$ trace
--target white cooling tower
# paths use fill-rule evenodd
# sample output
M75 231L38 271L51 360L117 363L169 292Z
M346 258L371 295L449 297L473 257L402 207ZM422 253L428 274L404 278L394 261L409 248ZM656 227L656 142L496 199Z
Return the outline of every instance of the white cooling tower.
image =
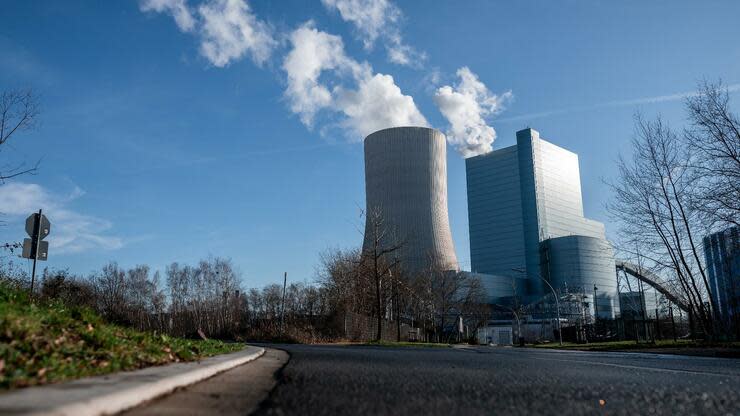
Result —
M364 142L366 197L367 213L378 212L390 237L382 241L385 245L402 242L403 246L396 254L405 269L412 273L428 270L432 261L445 270L459 270L449 225L447 197L446 146L445 135L435 129L420 127L397 127L378 131L367 136ZM364 250L369 250L370 245L372 215L367 215Z

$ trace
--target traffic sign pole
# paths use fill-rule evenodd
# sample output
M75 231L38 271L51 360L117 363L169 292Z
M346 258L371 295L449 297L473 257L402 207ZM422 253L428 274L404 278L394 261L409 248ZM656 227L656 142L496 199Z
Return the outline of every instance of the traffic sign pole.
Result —
M42 211L40 208L34 226L34 234L32 237L34 240L33 257L32 277L31 284L31 295L33 298L34 290L35 277L36 269L36 265L38 256L39 248L41 237L41 227Z
M37 263L38 259L44 261L48 259L48 242L43 240L49 235L50 231L51 225L47 218L43 214L40 208L38 213L31 214L26 220L25 229L30 238L24 239L22 257L34 260L31 278L31 284L30 291L32 297L35 284L35 276Z

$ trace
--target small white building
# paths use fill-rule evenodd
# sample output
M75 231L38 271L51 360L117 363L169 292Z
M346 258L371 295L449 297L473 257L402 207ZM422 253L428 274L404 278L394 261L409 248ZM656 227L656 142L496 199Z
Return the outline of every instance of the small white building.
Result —
M479 328L477 332L477 339L479 344L484 345L513 345L513 337L514 333L513 328L510 324L506 325L502 325L488 326Z
M518 340L519 335L516 321L504 320L494 320L488 322L487 326L482 327L477 330L477 339L479 344L484 345L512 345ZM554 331L557 327L557 320L537 319L528 318L520 323L521 335L527 343L552 341L556 340Z

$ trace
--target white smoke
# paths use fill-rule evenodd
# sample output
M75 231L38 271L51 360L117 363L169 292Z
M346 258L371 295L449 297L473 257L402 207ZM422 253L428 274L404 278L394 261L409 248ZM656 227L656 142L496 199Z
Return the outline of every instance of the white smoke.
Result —
M288 84L285 95L289 102L291 110L298 115L305 126L312 127L316 114L323 109L336 113L343 114L346 118L339 123L348 129L350 139L361 139L371 132L384 128L410 125L427 126L427 122L416 106L412 97L403 94L390 75L374 74L370 65L365 62L360 63L346 55L341 38L316 29L311 21L292 32L289 37L292 48L283 62L283 68L287 73ZM337 85L331 89L327 84L329 79ZM344 81L352 83L354 88L343 85Z
M320 83L319 78L324 71L334 71L340 73L349 72L356 78L362 72L371 71L366 65L362 65L346 56L341 38L318 30L313 26L313 22L307 22L290 34L289 39L293 49L284 57L283 68L287 75L288 84L285 94L289 101L291 110L298 115L304 124L311 127L316 113L324 108L332 106L333 102L333 95L327 86Z
M491 93L488 89L468 67L461 67L456 73L460 81L454 86L445 86L438 88L434 96L434 101L442 114L451 124L447 134L448 142L466 158L492 151L492 144L496 138L496 133L493 127L487 125L486 119L502 111L504 103L513 97L510 91L506 92L499 96Z
M233 60L241 58L245 53L249 53L256 64L263 64L269 57L277 43L273 38L269 26L255 17L244 0L213 0L200 6L198 10L203 20L201 51L216 67L223 67Z
M338 11L342 19L354 25L364 45L365 49L370 50L378 38L382 38L385 47L390 61L402 65L409 65L414 66L418 65L426 59L426 55L417 51L403 42L400 32L399 23L403 16L401 10L394 4L387 0L321 0L327 9Z
M187 7L186 0L141 0L140 5L140 10L144 12L153 12L170 14L174 19L179 29L184 32L190 32L195 26L195 20L189 8Z
M362 138L375 131L385 128L407 126L428 126L428 122L417 108L412 97L403 94L400 88L396 85L392 76L381 74L375 74L374 76L365 78L359 81L357 90L351 90L337 89L337 107L349 118L342 123L351 130L354 138Z
M208 0L201 4L197 9L200 19L196 20L187 5L185 0L140 0L140 10L171 14L182 32L196 32L200 39L200 52L213 66L224 67L248 54L256 64L261 65L268 60L272 52L279 43L274 39L270 25L256 18L245 0Z
M350 140L358 140L379 129L402 126L429 126L427 121L410 95L404 95L392 76L373 72L371 65L351 58L345 52L342 38L317 29L310 20L286 35L291 48L281 62L286 75L285 97L289 107L308 128L314 128L318 114L326 114L330 125L344 127ZM196 33L200 39L200 51L214 66L223 67L248 55L259 65L265 63L278 46L269 24L256 18L245 0L205 0L197 7L198 17L194 17L185 0L140 0L140 10L171 14L181 30ZM453 86L442 86L435 91L433 100L450 125L447 134L449 143L465 157L490 152L497 133L485 120L503 110L503 103L512 97L511 91L500 95L492 94L466 66L457 70L459 82ZM327 9L338 11L342 18L356 27L366 49L371 49L376 41L382 40L392 62L411 65L424 60L423 56L403 42L398 25L403 16L400 10L390 0L321 0Z

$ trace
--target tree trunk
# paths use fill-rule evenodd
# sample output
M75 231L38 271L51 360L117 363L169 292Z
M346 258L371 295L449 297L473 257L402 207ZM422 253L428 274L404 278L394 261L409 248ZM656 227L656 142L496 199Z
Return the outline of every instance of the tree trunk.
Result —
M380 279L376 271L375 282L376 296L377 318L377 322L376 341L380 342L382 337L382 308L380 292Z
M398 294L396 294L396 313L397 333L397 342L401 342L401 332L400 313L400 305L398 301Z

